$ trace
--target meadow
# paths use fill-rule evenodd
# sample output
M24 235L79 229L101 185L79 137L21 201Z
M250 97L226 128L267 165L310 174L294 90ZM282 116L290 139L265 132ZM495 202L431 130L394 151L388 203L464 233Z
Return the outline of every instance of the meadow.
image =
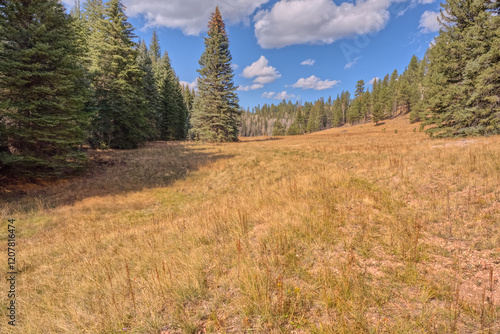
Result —
M114 150L90 152L92 169L74 179L28 185L10 184L0 192L1 254L7 253L6 219L15 217L17 226L18 303L16 328L7 327L7 309L0 307L0 333L374 333L500 333L500 136L460 139L432 139L403 116L376 126L369 124L338 128L303 136L243 138L241 142L215 145L186 142L154 142L138 150L124 151ZM0 281L0 305L7 305L7 281ZM5 277L7 265L2 265L0 272Z

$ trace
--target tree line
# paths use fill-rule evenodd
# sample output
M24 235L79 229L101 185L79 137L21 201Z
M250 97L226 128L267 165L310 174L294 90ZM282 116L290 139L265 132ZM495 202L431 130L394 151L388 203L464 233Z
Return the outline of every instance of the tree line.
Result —
M242 126L240 134L244 136L281 135L299 135L342 126L346 124L354 124L371 121L377 123L387 118L406 113L414 114L422 108L422 91L424 67L423 62L413 55L409 64L400 76L396 69L390 74L385 75L383 79L374 78L371 83L372 89L367 88L364 80L359 80L356 85L354 95L347 91L343 91L334 99L330 96L327 100L320 98L314 102L294 103L284 100L277 105L272 104L254 107L252 111L248 110L243 114Z
M383 120L401 114L409 113L411 122L421 121L429 134L435 137L500 134L500 3L487 0L476 1L458 0L448 0L443 6L440 17L441 30L421 61L414 55L401 75L395 70L381 79L375 78L371 83L371 91L362 79L357 82L353 97L348 91L344 91L333 100L330 96L326 102L321 98L314 102L301 104L283 101L276 106L275 104L254 107L252 111L248 110L243 114L241 136L282 135L292 135L303 134L361 122L373 122L377 124Z
M206 49L200 60L199 92L182 86L172 66L168 53L161 50L158 36L155 31L148 46L144 40L136 43L133 26L128 22L124 6L120 0L88 0L82 4L77 0L70 15L58 0L41 1L0 1L0 171L5 174L33 177L58 176L80 170L86 165L86 156L82 147L86 145L100 149L133 149L150 140L183 140L188 138L212 141L237 140L239 108L232 77L231 60L227 35L218 7L212 15L205 44Z

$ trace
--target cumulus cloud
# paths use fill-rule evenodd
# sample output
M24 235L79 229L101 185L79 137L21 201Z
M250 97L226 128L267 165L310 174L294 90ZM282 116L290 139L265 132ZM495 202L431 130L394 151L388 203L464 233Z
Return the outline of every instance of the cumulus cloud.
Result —
M356 58L352 61L346 64L344 68L346 69L350 69L351 67L355 65L360 58L361 57L358 57Z
M238 69L239 67L239 65L237 64L233 64L235 63L231 64L231 68L234 70Z
M262 95L263 98L269 98L269 99L273 97L275 94L275 92L264 92Z
M246 91L259 89L264 87L264 85L260 84L252 84L254 85L244 86L238 86L237 90L242 91Z
M248 24L249 22L249 16L253 14L257 8L270 0L167 0L124 0L124 4L127 9L127 15L132 17L137 16L141 16L145 18L147 27L159 27L164 26L170 28L179 28L187 35L197 35L206 30L210 15L218 5L224 20L229 24L234 24L242 22ZM70 0L64 0L65 2Z
M330 88L338 84L341 81L335 80L321 80L317 77L313 75L307 78L300 78L296 83L292 85L292 87L297 88L307 89L322 90Z
M350 37L379 31L384 28L390 16L388 9L393 0L361 0L354 3L344 2L337 6L333 0L279 0L270 10L261 10L254 16L255 26L255 32L259 45L265 48L279 48L294 44L317 43L324 43L328 44L345 37Z
M272 98L277 100L290 99L295 97L295 95L293 94L288 94L287 91L283 91L279 93L271 92L264 92L262 95L263 98L267 98L271 99Z
M268 61L263 55L257 61L246 67L243 71L242 75L246 78L250 79L254 78L253 82L259 84L265 84L273 82L282 75L274 67L270 66Z
M438 16L439 18L440 12L429 11L425 11L422 15L420 19L420 23L419 28L423 28L420 30L425 33L428 33L435 32L439 31L440 27L439 21L437 20Z
M375 77L371 79L368 83L369 85L373 85L373 84L375 81L376 79L377 82L381 80L380 79L379 77Z
M198 87L198 78L197 78L192 82L191 83L184 81L180 81L180 84L183 86L188 86L190 90L195 89L195 91Z
M307 65L310 66L314 65L315 61L316 60L310 59L308 59L303 61L299 64L303 65Z
M287 91L283 91L279 93L277 93L274 97L274 99L281 100L286 99L290 99L295 97L295 95L293 94L288 94Z

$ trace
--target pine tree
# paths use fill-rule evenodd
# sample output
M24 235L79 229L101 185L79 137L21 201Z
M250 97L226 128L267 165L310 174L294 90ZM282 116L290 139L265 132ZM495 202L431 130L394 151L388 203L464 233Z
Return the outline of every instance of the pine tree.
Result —
M300 135L304 134L305 130L303 113L302 112L302 108L299 108L296 115L295 119L288 130L286 131L286 135Z
M375 79L372 89L372 120L377 126L379 121L383 120L385 116L385 110L383 104L383 96L382 92L384 88L383 87L381 82Z
M411 113L416 106L420 98L420 85L422 80L420 77L421 72L420 69L420 62L417 57L413 55L408 66L401 77L401 81L399 95L399 99L403 106L406 113Z
M349 91L343 91L340 98L341 100L342 119L342 125L346 123L346 113L350 106L351 102L350 94Z
M418 73L418 87L417 98L418 96L417 102L412 109L410 115L410 119L411 123L421 120L425 118L426 105L425 92L425 88L427 80L427 75L429 67L429 63L428 58L429 49L428 49L425 56L420 63L420 67Z
M500 133L499 64L499 36L500 32L498 10L498 2L493 1L447 0L443 7L440 19L442 28L434 46L429 49L429 68L427 74L425 92L427 104L426 109L430 110L430 117L426 117L426 124L434 125L426 131L434 136L450 136L479 135Z
M332 126L334 127L338 127L342 125L343 117L341 101L340 95L338 94L336 99L334 100L332 108Z
M229 43L224 23L220 14L218 6L212 14L208 27L208 35L205 39L205 50L199 61L201 68L197 71L200 75L198 82L198 94L193 106L193 112L191 116L191 135L194 139L206 141L221 142L238 140L238 127L240 122L241 114L233 80L234 75L231 66L232 58L229 49Z
M159 125L160 133L160 138L163 140L181 140L186 138L187 124L187 109L182 94L181 87L173 69L167 52L165 52L157 67L158 69L159 88L160 104L160 121Z
M159 138L159 132L158 128L160 120L158 88L154 76L152 62L146 45L144 41L142 41L139 46L137 58L136 60L139 67L143 72L143 80L142 84L143 88L143 92L147 107L146 117L148 126L147 129L148 140L155 140Z
M356 85L355 96L355 98L347 112L347 121L353 124L358 121L362 119L363 115L363 109L362 111L363 104L362 99L363 101L364 89L365 89L364 84L365 86L364 80L359 80Z
M133 28L124 13L124 7L120 0L109 0L104 8L104 13L100 13L99 1L93 0L96 5L95 18L89 21L92 38L89 46L92 60L93 84L95 92L94 108L95 112L92 124L91 144L96 147L127 149L135 148L147 139L147 124L146 117L147 107L144 99L143 84L143 74L136 61L137 51L133 40Z
M365 123L368 119L368 117L371 113L371 102L372 98L369 89L367 89L367 91L363 94L362 101L361 112L363 119L364 117Z
M400 86L399 83L399 76L397 70L394 70L390 77L389 85L388 89L389 93L389 97L387 102L388 104L386 107L387 111L390 116L395 116L399 105L399 97L398 95Z
M278 120L274 123L272 135L275 136L284 136L285 134L285 127L281 121Z
M104 26L105 17L104 14L104 5L102 0L87 0L83 7L84 11L81 15L83 20L84 27L83 31L82 42L85 42L87 47L85 56L86 60L86 65L92 77L96 76L99 69L99 65L101 54L105 51L102 50L104 46L102 42L106 38Z
M157 67L159 63L162 56L158 36L155 30L154 29L153 33L149 48L149 54L154 71L157 71L156 67Z
M85 116L82 110L85 100L84 72L79 63L77 37L71 17L65 13L64 7L56 0L44 1L14 1L2 2L0 9L0 34L2 41L0 53L0 170L33 177L56 176L81 168L85 160L84 156L77 147L83 143L84 134L81 128Z

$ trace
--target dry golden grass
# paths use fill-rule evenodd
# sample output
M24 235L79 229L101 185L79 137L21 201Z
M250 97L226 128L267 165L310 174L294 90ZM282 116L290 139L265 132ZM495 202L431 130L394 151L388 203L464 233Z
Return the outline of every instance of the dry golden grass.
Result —
M500 137L476 138L470 141L430 139L404 116L377 126L372 124L329 130L307 136L245 139L240 143L216 145L185 143L154 143L141 150L96 152L93 159L101 164L93 173L65 182L25 189L25 196L12 196L18 188L3 193L1 220L14 216L18 226L18 325L11 333L116 333L125 328L127 333L494 333L500 332ZM0 332L7 332L5 307L0 308ZM6 254L6 231L0 235L1 253ZM6 293L0 295L1 305L6 305ZM7 291L6 282L2 280L0 291Z

